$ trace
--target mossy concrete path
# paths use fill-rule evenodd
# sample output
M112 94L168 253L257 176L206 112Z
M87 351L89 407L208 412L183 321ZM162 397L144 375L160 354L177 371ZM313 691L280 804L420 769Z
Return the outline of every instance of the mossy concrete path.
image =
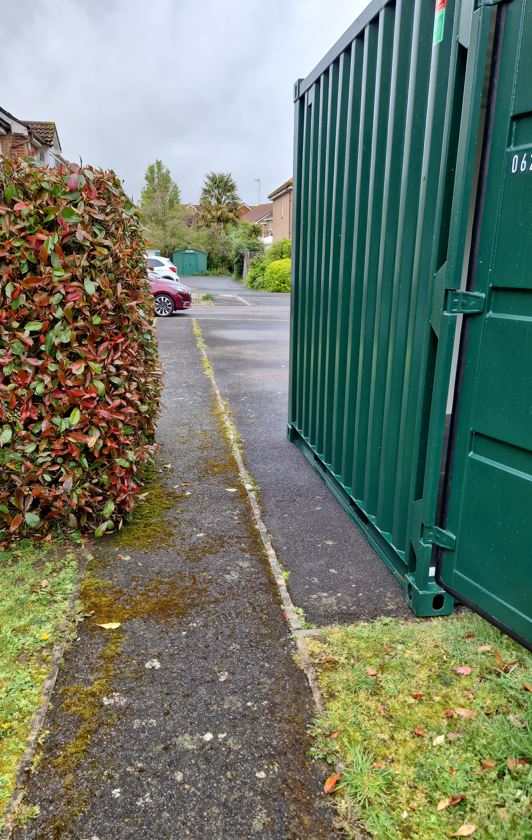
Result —
M83 598L87 616L65 658L45 724L46 732L29 784L23 811L34 816L13 832L16 840L91 840L210 838L249 838L309 840L333 837L333 815L322 789L324 769L309 760L306 728L313 715L310 690L294 659L294 649L245 493L215 407L211 385L203 370L190 319L161 332L161 349L166 369L164 407L159 429L159 472L154 475L136 521L117 537L97 544L83 585ZM120 624L114 629L104 629L101 624Z

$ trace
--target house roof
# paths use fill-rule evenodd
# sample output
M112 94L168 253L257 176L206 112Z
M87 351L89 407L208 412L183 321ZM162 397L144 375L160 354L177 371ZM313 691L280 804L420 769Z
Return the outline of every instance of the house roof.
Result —
M241 220L252 224L258 223L267 217L272 215L273 207L273 203L264 203L250 208L248 211L241 216Z
M285 193L293 189L293 178L289 178L289 179L267 196L269 199L273 200L280 197Z
M27 126L36 138L48 146L53 146L55 137L57 133L55 121L33 121L23 120L23 124Z
M4 108L0 106L0 112L2 113L10 119L21 124L25 124L20 120L13 115Z

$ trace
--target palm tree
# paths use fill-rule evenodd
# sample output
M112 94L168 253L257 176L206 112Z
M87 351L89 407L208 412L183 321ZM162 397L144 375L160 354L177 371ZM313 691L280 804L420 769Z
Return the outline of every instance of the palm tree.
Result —
M235 181L230 173L219 173L211 172L206 176L202 189L200 201L200 223L206 227L235 225L239 222L241 202Z

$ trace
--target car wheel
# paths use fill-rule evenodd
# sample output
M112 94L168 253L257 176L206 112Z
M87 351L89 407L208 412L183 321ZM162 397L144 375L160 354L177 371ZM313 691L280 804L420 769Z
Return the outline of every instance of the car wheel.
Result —
M172 300L168 295L164 294L156 294L155 297L155 310L156 316L161 317L168 317L173 313L174 309L174 304Z

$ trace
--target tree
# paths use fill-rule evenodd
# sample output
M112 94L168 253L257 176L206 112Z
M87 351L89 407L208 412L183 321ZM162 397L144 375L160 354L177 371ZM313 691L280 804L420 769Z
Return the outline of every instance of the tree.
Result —
M141 194L140 210L147 236L151 243L166 256L170 256L172 251L182 236L183 229L185 225L185 214L181 202L179 186L172 179L169 169L165 167L161 160L149 165L145 174L145 185Z
M219 173L211 172L205 178L200 199L200 223L207 228L215 226L224 227L237 224L239 220L241 203L236 184L230 173Z
M260 254L264 252L264 247L261 237L262 230L260 225L246 222L240 222L240 224L232 229L230 235L232 246L232 263L233 273L235 277L241 278L243 273L244 261L246 252L252 252L256 254Z

